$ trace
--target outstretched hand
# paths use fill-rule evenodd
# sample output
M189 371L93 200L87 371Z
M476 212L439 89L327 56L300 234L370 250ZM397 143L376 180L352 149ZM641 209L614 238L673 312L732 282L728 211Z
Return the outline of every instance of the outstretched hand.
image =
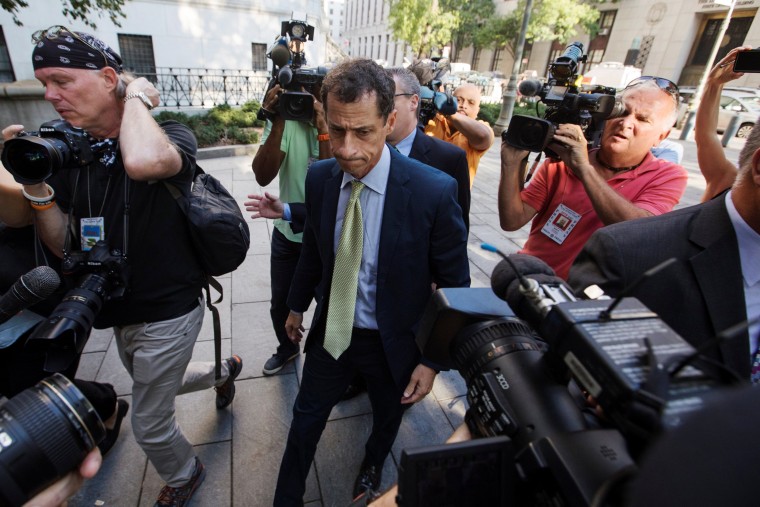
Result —
M256 194L251 194L247 197L252 200L244 202L247 212L254 212L250 217L254 219L259 218L277 219L282 218L284 207L282 201L277 197L265 191L264 196Z
M739 78L745 74L741 72L733 72L733 66L738 52L752 49L752 46L740 46L729 51L727 55L716 64L710 71L707 79L717 84L724 84Z

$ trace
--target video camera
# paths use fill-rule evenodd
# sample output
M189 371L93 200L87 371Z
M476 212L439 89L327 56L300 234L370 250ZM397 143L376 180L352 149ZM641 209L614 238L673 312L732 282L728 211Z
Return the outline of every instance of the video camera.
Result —
M450 69L450 63L448 59L434 58L417 61L410 68L417 76L421 85L420 95L419 122L423 127L439 113L449 115L456 113L458 108L457 100L453 97L450 85L445 85L443 93L439 90L443 84L443 79Z
M313 104L313 97L317 92L317 88L322 82L327 73L327 67L304 67L305 61L305 43L314 38L314 27L303 21L292 19L282 22L281 33L267 54L273 64L272 77L267 87L267 94L277 83L285 90L279 99L277 112L284 120L310 121L314 115ZM260 120L271 120L272 113L260 107L257 117Z
M37 132L23 132L5 142L1 158L3 164L20 184L35 184L43 181L60 169L85 166L93 162L100 151L109 145L108 141L96 142L82 129L74 127L66 121L58 119L43 123Z
M623 113L623 108L615 99L616 89L603 86L584 87L580 85L581 77L578 73L578 64L586 61L586 57L583 53L583 45L579 42L574 42L567 47L562 55L549 65L548 81L544 84L536 80L524 80L518 86L519 93L525 96L538 96L545 105L544 119L522 115L515 115L511 118L508 128L502 132L502 139L514 147L533 152L545 152L549 157L557 158L557 154L548 148L557 126L564 123L580 125L590 146L598 147L606 119L617 117Z
M420 488L435 489L447 499L474 494L483 496L483 486L471 472L491 468L504 471L491 487L487 505L560 506L619 505L627 481L635 475L642 450L659 434L678 426L686 414L700 409L730 381L717 375L686 341L635 298L576 300L571 289L542 261L529 255L511 255L495 267L491 281L492 289L440 289L435 292L421 322L417 342L425 357L441 366L455 367L466 381L469 408L464 419L475 440L466 443L403 451L399 474L399 505L427 505ZM591 410L583 410L585 393L594 397L613 427L604 426Z
M52 372L64 370L82 351L88 339L95 319L106 301L122 298L127 290L130 270L125 256L117 249L110 249L105 241L100 240L88 251L77 251L65 254L62 263L62 271L65 276L77 278L76 286L69 290L47 319L38 324L25 345L31 349L46 353L45 370Z

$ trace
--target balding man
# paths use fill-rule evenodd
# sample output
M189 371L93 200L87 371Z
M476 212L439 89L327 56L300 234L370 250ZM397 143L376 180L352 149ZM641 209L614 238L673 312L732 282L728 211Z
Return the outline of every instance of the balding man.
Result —
M472 187L480 159L493 143L494 137L494 132L488 123L477 119L480 105L481 95L480 89L475 85L467 83L456 88L453 95L457 99L458 111L454 114L446 116L439 113L428 124L425 128L425 133L438 138L462 148L466 153L470 177L470 187Z
M498 197L500 225L504 230L512 231L519 229L532 220L532 225L528 240L521 252L539 257L552 267L559 276L566 278L572 262L592 233L603 226L636 218L660 214L670 211L683 195L687 181L687 172L677 164L653 157L649 150L667 137L675 119L678 91L676 85L666 79L648 76L633 81L620 95L626 111L621 117L607 121L599 148L589 150L581 127L574 124L560 124L556 130L551 147L562 159L548 159L539 167L527 186L522 189L528 152L513 147L503 141L501 155L501 178Z

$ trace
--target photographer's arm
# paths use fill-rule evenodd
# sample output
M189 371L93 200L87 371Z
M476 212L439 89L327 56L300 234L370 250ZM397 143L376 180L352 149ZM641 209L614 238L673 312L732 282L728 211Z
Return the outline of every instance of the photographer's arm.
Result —
M322 103L315 96L314 103L314 124L320 136L328 134L328 129L325 117L324 110ZM328 136L325 140L318 140L319 148L319 159L322 160L332 158L331 143Z
M582 182L594 209L602 222L607 225L619 222L653 215L650 211L638 207L623 197L607 184L605 178L588 159L587 143L582 130L578 125L570 124L561 124L554 135L555 142L551 146L566 164Z
M494 139L494 134L492 129L486 124L471 118L461 113L456 113L447 117L452 126L466 137L470 145L473 149L483 151L489 149L493 143Z
M706 187L701 199L703 202L712 198L731 186L737 174L737 168L726 156L722 145L717 133L720 99L724 84L740 77L744 73L736 73L732 70L736 55L739 51L752 48L748 46L742 46L731 50L720 62L713 67L708 75L700 102L696 113L694 133L699 167L706 181Z
M529 152L517 149L502 140L501 155L501 175L498 192L498 206L500 225L503 230L512 231L519 229L526 224L535 216L536 212L534 208L522 201L521 192L523 185Z
M119 144L123 163L126 172L131 179L138 181L152 181L170 178L178 173L182 167L182 158L177 147L171 141L152 116L150 111L138 97L125 101L119 135ZM126 95L137 92L142 92L149 97L154 106L159 105L159 92L146 78L138 78L127 84Z
M275 113L277 106L281 89L279 85L275 85L266 95L262 108L272 113L270 123L270 130L266 139L259 147L252 163L252 169L259 185L264 186L268 185L277 175L281 165L286 155L280 148L285 125L285 121L282 117Z
M32 219L32 211L27 200L23 197L22 190L22 186L16 182L7 170L0 163L0 220L10 227L21 227L30 224Z

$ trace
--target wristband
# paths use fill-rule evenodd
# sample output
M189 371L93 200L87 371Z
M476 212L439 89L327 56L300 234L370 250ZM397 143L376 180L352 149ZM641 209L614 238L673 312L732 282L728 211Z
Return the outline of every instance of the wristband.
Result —
M40 205L45 205L54 201L55 194L54 190L50 185L46 184L47 190L49 191L49 195L44 197L33 196L27 193L24 187L22 187L22 193L24 197L32 203Z
M52 200L45 204L43 204L35 202L30 202L31 207L36 210L43 210L48 209L54 206L56 201Z
M322 134L318 134L317 138L319 142L325 141L329 141L330 139L329 133L326 133Z

